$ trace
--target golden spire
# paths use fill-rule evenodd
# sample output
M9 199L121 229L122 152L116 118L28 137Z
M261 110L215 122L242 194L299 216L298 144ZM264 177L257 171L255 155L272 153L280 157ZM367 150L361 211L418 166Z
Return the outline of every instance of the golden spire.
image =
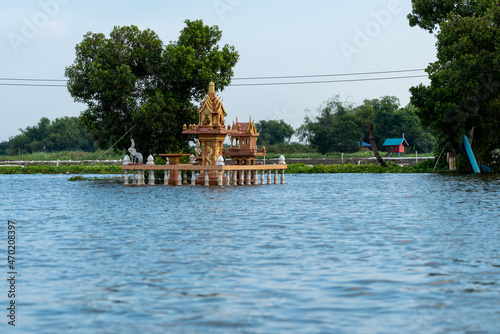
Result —
M209 84L209 91L208 93L209 97L216 97L215 90L215 85L213 81L212 80Z

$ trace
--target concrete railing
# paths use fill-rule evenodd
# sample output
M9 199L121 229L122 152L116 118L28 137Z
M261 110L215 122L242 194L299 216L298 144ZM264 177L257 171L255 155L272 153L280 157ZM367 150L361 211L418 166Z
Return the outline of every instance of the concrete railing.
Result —
M212 166L190 165L161 165L131 164L121 166L124 171L124 185L146 185L145 178L145 173L149 173L148 178L149 180L148 185L155 185L154 171L164 171L164 185L175 185L179 186L187 183L187 173L191 172L191 185L202 184L206 186L211 185L247 185L270 184L285 184L285 178L284 172L287 167L287 164L275 165L253 165L231 166ZM196 177L198 171L198 179Z

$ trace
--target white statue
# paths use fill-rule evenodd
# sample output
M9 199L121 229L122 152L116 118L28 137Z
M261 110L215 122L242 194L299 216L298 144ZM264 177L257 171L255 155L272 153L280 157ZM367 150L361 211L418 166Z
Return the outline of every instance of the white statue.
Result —
M198 157L202 156L202 151L200 147L200 142L201 141L197 140L197 144L195 150L196 154Z
M135 143L132 137L131 140L131 146L128 150L131 155L131 159L132 163L135 163L135 159L137 159L137 163L141 164L143 162L143 158L142 154L136 151L135 147Z

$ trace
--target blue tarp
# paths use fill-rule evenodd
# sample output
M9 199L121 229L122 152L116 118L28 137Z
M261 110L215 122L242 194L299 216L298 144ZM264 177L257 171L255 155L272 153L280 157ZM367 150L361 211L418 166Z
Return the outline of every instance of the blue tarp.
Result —
M364 147L371 147L371 144L369 143L367 143L363 141L364 142L361 142L361 146ZM358 141L357 142L359 146L360 144L360 142Z

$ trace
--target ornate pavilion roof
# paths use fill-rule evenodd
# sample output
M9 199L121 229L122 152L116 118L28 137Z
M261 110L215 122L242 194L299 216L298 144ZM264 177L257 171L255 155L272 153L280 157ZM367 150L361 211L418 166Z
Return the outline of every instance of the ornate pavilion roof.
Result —
M209 90L208 94L206 94L202 102L198 111L199 115L203 112L205 108L208 108L212 114L217 114L221 113L225 116L226 114L222 101L216 94L215 91L215 86L214 82L210 82L209 86Z

